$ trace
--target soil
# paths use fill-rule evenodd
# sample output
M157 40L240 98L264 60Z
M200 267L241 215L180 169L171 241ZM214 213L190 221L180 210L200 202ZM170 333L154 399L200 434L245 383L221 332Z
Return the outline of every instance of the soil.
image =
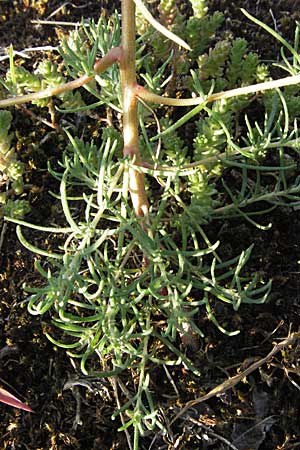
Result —
M0 405L0 450L93 450L128 449L125 434L117 431L120 424L118 420L112 421L111 416L115 409L115 400L110 383L84 377L62 349L54 347L45 337L43 331L43 319L29 315L26 308L26 294L22 287L25 282L34 282L37 276L34 267L34 256L21 245L16 237L14 225L1 223L3 241L0 253L0 385L32 406L34 413L30 414L4 405ZM174 399L174 391L163 369L154 367L151 372L152 388L166 418L166 423L190 400L200 396L269 353L274 344L300 328L300 211L281 207L262 220L273 223L269 231L258 230L246 222L236 220L217 222L207 232L223 241L223 251L235 255L254 242L254 250L248 267L258 272L264 280L273 279L273 289L269 301L263 305L245 306L233 315L220 307L216 312L231 329L238 327L241 331L239 335L231 338L223 335L204 316L200 321L206 336L196 352L190 355L202 374L200 378L193 377L184 367L173 368L170 375L179 390ZM300 449L300 389L299 370L300 344L297 340L231 389L192 408L169 428L169 438L150 432L141 440L140 449L226 450L232 448L243 450L277 450ZM37 46L57 44L59 35L66 32L64 25L45 25L32 22L38 19L75 22L84 17L97 18L99 13L119 8L119 2L78 0L63 3L58 0L28 0L12 1L0 0L0 50L12 42L16 50ZM28 220L44 224L51 223L51 218L59 213L48 190L57 191L56 181L47 173L47 161L57 162L61 154L60 144L54 133L43 124L38 124L21 109L16 109L14 116L14 129L18 129L19 155L27 163L26 182L35 186L24 194L33 207ZM243 7L293 41L294 20L299 20L298 1L249 1L211 0L210 9L223 11L227 19L224 25L233 35L247 38L251 49L262 55L262 59L273 60L277 58L278 48L266 33L244 19L239 9ZM6 70L6 61L0 64L0 75ZM41 142L38 149L33 145L35 141Z

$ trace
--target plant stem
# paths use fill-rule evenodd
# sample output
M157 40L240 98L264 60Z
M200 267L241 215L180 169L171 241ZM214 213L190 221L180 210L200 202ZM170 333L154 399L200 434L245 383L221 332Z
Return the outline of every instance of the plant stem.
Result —
M275 190L272 192L268 192L242 201L238 204L232 203L222 207L214 209L213 213L214 215L223 214L231 210L244 208L252 204L259 202L267 202L275 204L279 202L279 197L286 197L298 194L300 190L299 185L289 189L284 189L280 191Z
M4 108L25 103L58 95L66 92L71 91L84 85L88 83L94 79L95 75L86 75L86 74L79 78L64 84L55 87L51 87L41 91L24 95L17 96L2 100L0 100L0 108ZM94 66L94 69L97 74L99 74L103 72L114 63L118 61L120 58L121 49L118 47L111 49L105 56L97 61Z
M298 84L300 83L300 75L295 75L282 78L277 80L273 80L252 85L220 92L210 95L206 98L204 97L200 97L181 99L164 97L151 92L139 85L136 86L136 95L145 101L153 103L174 106L190 106L197 105L201 103L210 103L215 101L254 93L267 90L279 88L286 86Z
M135 40L136 36L135 27L135 5L133 0L122 0L122 55L120 59L120 68L123 112L123 122L124 156L128 156L137 164L141 163L139 148L137 105L137 99L135 94L136 78L135 62L136 58L135 51ZM135 213L137 217L148 216L148 202L145 190L144 179L144 174L130 167L129 170L129 189Z
M199 167L207 168L212 165L227 159L234 160L238 159L243 158L243 154L238 152L238 150L235 150L230 153L226 152L220 153L217 155L198 160L191 163L185 164L181 166L155 165L145 162L139 165L135 164L141 170L145 173L150 173L153 175L166 175L166 173L177 173L185 171ZM293 139L289 141L276 142L272 142L265 146L264 149L270 149L274 148L276 149L281 147L296 148L300 148L300 143L299 139ZM253 146L248 146L246 147L241 147L241 151L245 152L249 152L253 150ZM188 173L183 174L187 175Z

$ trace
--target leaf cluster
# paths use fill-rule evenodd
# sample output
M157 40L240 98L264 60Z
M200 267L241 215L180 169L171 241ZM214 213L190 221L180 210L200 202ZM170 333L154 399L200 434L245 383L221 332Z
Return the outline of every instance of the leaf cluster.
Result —
M10 188L11 193L18 195L22 193L24 184L23 182L24 164L17 159L17 155L12 145L13 133L9 133L12 120L12 114L8 111L0 111L0 172L1 180L0 184ZM8 189L0 194L0 216L6 215L19 218L23 217L29 210L28 202L24 200L12 200L8 198L9 194Z
M235 335L237 330L226 331L215 316L213 305L221 301L237 311L242 303L264 303L272 283L261 285L257 275L249 277L242 272L251 252L251 247L238 257L226 262L221 262L217 254L218 242L210 244L197 216L198 211L202 216L211 205L202 200L202 210L194 210L193 197L190 205L186 206L174 190L174 176L163 176L164 191L162 196L153 203L150 216L151 224L151 238L145 231L130 208L125 194L129 160L116 158L116 152L121 144L120 138L113 129L106 129L101 146L81 141L69 135L70 145L64 154L61 173L53 172L54 176L60 178L60 197L67 222L67 228L51 230L65 235L65 242L57 251L48 253L44 250L36 248L26 240L19 225L17 231L23 245L38 254L45 255L53 262L46 270L38 261L36 267L45 282L43 287L26 287L30 295L28 309L33 314L43 314L51 310L52 322L58 331L48 332L49 339L56 345L66 348L69 355L80 361L81 370L87 375L103 377L115 375L128 370L136 372L140 380L137 392L116 414L126 410L133 417L125 426L136 425L142 433L147 429L162 425L158 421L149 383L148 367L153 363L157 365L177 365L183 363L197 375L197 369L178 345L178 336L185 336L188 332L202 338L203 333L198 324L199 311L203 310L214 324L224 333ZM193 196L201 196L196 171L191 178L190 190ZM174 204L174 211L183 208L186 219L175 220L169 213L169 204ZM51 229L29 225L42 233ZM78 209L84 211L77 219ZM198 291L196 296L191 289ZM166 350L161 351L162 344Z

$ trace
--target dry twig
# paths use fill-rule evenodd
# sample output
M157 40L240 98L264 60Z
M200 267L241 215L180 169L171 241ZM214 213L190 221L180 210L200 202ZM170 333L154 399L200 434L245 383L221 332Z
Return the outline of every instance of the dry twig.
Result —
M171 424L175 422L178 418L182 416L187 410L196 405L206 401L216 396L224 393L238 384L239 382L266 363L276 354L280 351L285 347L291 344L300 337L300 332L295 332L297 333L293 333L285 339L279 343L274 345L273 349L263 358L262 358L250 365L247 369L228 379L211 390L203 396L187 402L183 409L172 419Z

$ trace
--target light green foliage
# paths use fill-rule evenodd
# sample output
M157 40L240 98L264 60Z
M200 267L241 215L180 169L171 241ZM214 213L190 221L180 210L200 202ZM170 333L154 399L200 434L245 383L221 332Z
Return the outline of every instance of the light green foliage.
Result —
M111 47L119 45L120 39L120 26L118 16L116 13L108 23L101 17L97 23L90 21L82 24L82 29L71 32L68 38L63 39L59 47L59 51L63 59L65 69L68 75L75 79L85 74L90 75L94 74L94 67L97 57L103 56ZM22 94L30 92L36 92L48 88L54 88L63 84L66 82L66 77L62 75L63 67L59 67L55 64L48 60L43 60L38 66L33 74L21 66L14 66L13 74L8 70L5 82L1 82L14 94ZM104 99L112 107L120 111L116 104L120 104L119 93L119 73L116 65L112 65L104 74L95 76L95 81L83 87L100 101L98 105L103 103ZM62 93L58 96L62 102L59 106L61 110L74 111L86 110L91 107L85 105L79 91ZM49 106L49 98L32 101L36 104L41 107Z
M120 45L120 25L117 13L108 20L102 16L97 23L93 21L83 22L81 29L71 32L68 38L62 40L59 50L62 57L68 74L74 79L84 74L90 75L94 73L94 66L96 59L106 54L110 48ZM119 93L119 72L116 65L111 65L103 74L95 76L95 81L83 87L100 101L98 105L104 102L108 103L114 109L120 110L119 106L120 102Z
M189 57L195 59L205 51L210 41L214 36L216 32L222 24L224 20L223 14L219 12L214 12L213 15L208 15L201 18L195 17L195 16L188 19L184 30L184 34L185 38L192 49L192 51Z
M54 88L64 84L66 82L66 78L61 74L61 70L59 70L58 66L54 64L48 60L44 60L39 64L37 69L35 73L41 79L42 89L49 87ZM59 95L59 97L63 103L59 106L62 108L79 108L85 105L78 90L74 93L70 91ZM44 106L47 106L48 99L45 99L39 102L44 102Z
M149 28L151 28L148 21L147 21L139 10L138 8L136 11L136 30L138 35L143 36L147 34L149 30Z
M194 159L197 160L205 159L217 155L225 149L227 142L226 129L230 129L232 125L232 117L233 115L231 105L231 101L225 100L215 102L211 110L208 110L208 116L197 122L197 127L198 131L194 139ZM222 126L220 123L219 117L222 117Z
M256 75L256 79L258 83L266 81L271 78L270 77L269 70L266 64L259 64L257 67Z
M174 366L182 363L197 375L197 369L176 344L178 333L184 334L187 322L193 334L204 336L198 324L199 308L209 311L211 302L225 301L236 311L242 303L263 303L270 288L270 283L256 289L257 281L255 276L251 279L242 277L240 273L250 254L250 249L227 264L218 264L216 252L219 242L203 245L203 231L200 225L211 219L214 203L211 199L215 192L207 177L194 170L188 180L184 175L183 182L187 182L191 200L187 205L175 191L176 177L163 174L160 179L164 191L161 197L153 200L151 217L151 237L143 228L130 208L126 198L122 194L122 174L126 183L128 161L115 157L121 142L114 130L106 130L100 148L69 135L71 144L63 157L63 173L55 175L61 179L60 195L69 230L60 230L66 234L65 243L58 251L47 255L55 261L46 272L38 262L37 268L45 280L45 286L26 288L30 292L29 311L33 314L42 314L51 310L52 320L58 331L48 336L53 343L66 349L71 357L80 360L81 368L84 373L100 377L112 376L125 371L135 371L139 379L139 386L136 393L115 415L125 410L131 418L125 426L137 425L140 433L161 426L149 385L148 366L152 364ZM18 235L24 245L37 253L41 251L27 242L18 227ZM211 320L224 332L233 335L238 331L225 331L210 310ZM103 371L96 370L92 362L96 353ZM74 213L79 202L84 214L78 220ZM192 287L198 289L199 297L195 298L191 293ZM147 264L141 269L141 254L147 259ZM74 195L79 186L82 193L80 197ZM211 256L215 257L212 269L209 262ZM175 216L168 212L172 204ZM167 354L161 352L161 344L165 347ZM160 320L160 327L155 326L158 316ZM173 140L174 144L180 145L180 141Z
M165 14L166 16L170 15L169 16L174 12L178 12L178 7L177 9L176 6L176 1L174 0L163 0L161 1L160 2L159 9L161 13ZM176 10L174 9L176 8Z
M284 89L284 97L286 102L290 117L292 120L296 118L299 119L300 117L300 90L298 85L294 85L296 86L289 86Z
M199 72L199 76L200 80L206 80L209 78L222 78L224 73L224 67L227 61L230 50L231 44L228 40L220 41L214 47L209 49L209 55L202 55L198 57Z
M23 188L23 178L22 178L24 170L24 165L22 162L18 161L11 161L11 162L7 167L6 172L10 181L12 181L12 187L14 190L16 194L20 194L22 192Z
M37 75L28 71L24 67L20 66L14 66L14 77L15 79L13 82L11 70L7 72L6 81L10 84L11 88L18 94L24 93L24 88L31 92L36 92L41 90L41 81ZM14 81L17 82L14 86Z
M11 126L12 116L10 111L0 110L0 166L1 186L9 185L15 194L21 194L23 190L23 181L24 165L22 162L17 160L17 156L15 151L11 144L13 134L9 132ZM11 217L15 217L20 218L29 211L28 201L20 200L12 200L8 199L7 192L1 192L0 197L0 216L7 215Z
M184 27L184 19L177 6L175 0L164 0L159 3L158 9L160 22L175 33L181 34ZM172 42L165 38L147 23L146 28L138 27L137 31L140 35L143 41L150 42L150 44L158 58L163 60L169 57L170 52L174 50L174 46ZM157 60L152 53L151 56L151 63L154 70L157 68Z
M245 39L238 38L234 40L231 50L230 55L230 65L227 70L226 75L227 79L231 86L235 86L237 82L243 76L244 66L243 68L244 63L244 59L247 49L247 43ZM256 64L253 72L251 73L255 73Z
M252 53L247 53L247 42L243 39L237 38L231 42L228 40L220 41L212 48L210 48L209 53L198 57L198 61L199 69L197 73L198 77L192 74L193 84L191 89L199 95L209 90L211 85L213 79L216 92L233 88L243 85L248 85L256 81L265 81L268 75L268 72L265 66L259 64L259 60L257 55ZM214 103L212 107L207 109L207 117L201 117L197 124L198 132L194 139L194 151L193 158L200 161L214 156L216 157L227 149L227 151L232 147L228 145L228 136L232 134L234 119L246 108L249 103L249 96L242 96L236 98ZM215 175L220 173L220 164L217 160L208 165L210 173Z
M217 206L218 200L213 201L213 195L217 200L217 192L213 183L210 179L221 175L223 168L218 158L221 153L227 148L227 142L226 129L230 129L232 126L233 115L231 107L231 101L227 100L222 100L214 103L212 110L208 110L208 116L197 122L197 132L194 138L193 147L193 161L206 161L211 158L213 158L211 162L206 164L205 168L189 178L188 185L188 191L192 193L191 200L191 214L203 224L213 216L213 206ZM220 126L219 117L222 117L222 126Z
M205 15L205 2L192 1L194 16L189 19L175 16L176 3L170 0L160 3L161 14L169 18L171 27L183 26L182 33L194 49L191 55L182 54L186 61L185 71L191 70L191 76L184 88L203 98L203 102L173 121L171 109L166 116L162 108L157 115L150 109L140 104L139 113L142 147L142 163L138 168L130 158L122 156L122 133L111 127L103 128L100 143L72 135L67 129L68 140L58 172L50 171L60 182L59 196L66 223L64 228L29 225L39 233L62 233L65 242L51 252L35 247L23 237L21 226L17 227L18 236L25 247L47 259L46 268L37 260L36 267L44 281L43 286L25 288L30 293L28 309L34 315L49 314L55 327L48 336L55 345L65 348L69 356L79 363L83 373L101 378L126 373L128 397L113 416L123 415L124 423L121 430L133 426L135 434L134 450L138 450L138 436L156 428L168 433L160 419L150 383L151 366L184 366L197 376L201 375L195 363L188 358L180 340L188 328L190 335L202 338L201 322L204 314L223 333L233 337L239 330L224 329L223 316L218 320L218 307L220 303L237 312L243 304L261 304L265 302L271 289L271 282L262 282L258 273L250 273L244 269L251 254L252 245L228 261L220 259L219 241L210 242L205 227L215 219L237 217L263 229L268 229L253 218L280 205L294 206L300 203L300 177L291 176L297 169L295 159L299 157L298 129L289 112L289 96L276 91L261 100L261 117L255 118L247 113L248 98L221 100L209 105L205 103L205 96L214 81L216 90L264 79L269 73L255 54L247 52L247 41L222 39L213 48L208 48L211 39L224 19L221 13ZM95 59L120 43L119 18L115 15L108 21L83 23L82 28L63 41L60 51L68 75L72 78L93 73ZM165 86L176 78L173 54L162 60L152 52L157 46L147 31L144 42L139 38L138 66L141 70L140 77L156 92L163 92ZM118 67L114 65L85 88L98 100L88 108L103 105L121 111ZM144 222L133 213L128 193L130 168L146 173L150 205L149 222ZM27 88L30 79L34 90L38 81L47 85L63 81L57 69L44 62L33 76L21 70ZM9 129L11 116L3 114L2 138L6 153L10 151ZM230 186L223 175L225 169L234 173L237 182ZM189 120L191 127L190 135L182 128ZM18 174L18 167L12 164L12 173ZM197 75L199 61L202 80ZM273 163L266 163L269 153ZM291 90L290 97L299 95ZM186 94L178 89L178 96Z
M187 191L191 193L190 205L186 209L180 219L188 222L192 220L194 223L198 223L201 225L208 223L211 219L213 212L215 206L216 208L217 202L213 198L217 193L213 183L209 183L209 177L206 173L199 171L188 178Z
M176 4L175 0L165 0L159 3L158 9L160 13L159 19L165 26L186 40L193 50L181 59L177 53L173 56L172 61L178 73L187 73L191 62L204 52L218 29L222 24L224 19L223 14L216 12L212 15L205 15L206 8L205 2L201 1L192 2L196 12L192 17L188 18L181 14ZM154 30L142 20L138 20L138 32L146 43L150 44L154 51L155 59L152 53L152 65L156 71L159 59L165 59L169 57L171 51L174 47L173 43L169 41L162 36L155 30Z
M162 0L159 5L158 8L160 15L161 20L164 24L166 26L176 33L176 31L178 31L183 28L184 24L184 18L182 14L180 12L176 4L176 0Z
M152 72L153 64L152 65L153 59L151 55L147 55L141 59L141 64L140 64L142 72L138 74L144 81L146 86L156 93L160 93L162 90L162 83L166 75L167 70L170 62L173 58L173 53L171 53L167 59L162 65L157 68L156 72Z
M206 15L208 11L207 0L190 0L190 2L192 5L194 16L201 19L202 18Z
M162 138L163 149L166 159L166 161L178 167L186 161L187 146L185 144L182 138L178 135L179 134L175 132ZM162 118L160 123L161 123L162 130L166 129L171 124L169 118Z
M21 66L15 66L14 68L13 75L10 70L7 73L6 80L11 92L20 95L25 93L34 92L39 92L42 88L42 83L40 77L36 73L32 73L27 70ZM44 106L48 104L48 99L44 99L36 102L39 106Z
M0 111L0 152L1 156L0 165L0 170L3 172L11 162L15 160L15 153L11 146L11 142L13 135L8 133L10 129L12 118L12 114L8 111Z
M216 90L222 90L231 89L238 86L243 86L258 82L266 81L268 76L268 72L265 65L259 64L259 59L257 55L251 52L247 53L247 43L245 39L238 38L230 42L229 40L219 41L214 47L209 49L209 53L198 57L199 73L200 80L215 80ZM208 83L203 83L204 89L208 90Z
M247 44L246 40L238 38L233 41L231 50L230 55L230 64L226 72L226 77L228 81L228 88L231 88L237 85L237 83L243 85L253 83L255 80L256 72L259 60L257 55L253 53L247 53Z
M6 203L0 208L0 216L4 216L17 219L22 219L26 214L30 212L31 208L28 202L29 201L16 199L17 200L8 199Z
M18 194L22 192L23 182L23 178L24 164L17 160L17 156L14 149L11 146L11 142L13 135L8 133L11 125L12 117L11 113L8 111L0 111L0 171L2 172L2 176L12 183L12 187L15 191Z
M38 66L34 73L32 73L21 66L14 66L14 75L16 82L16 86L12 82L12 77L10 72L7 73L6 80L12 91L19 95L24 93L35 92L48 88L54 88L63 84L66 82L66 78L61 73L58 69L57 65L48 60L43 60ZM84 105L79 92L74 93L68 92L59 96L63 101L62 107L68 107L75 106L79 107ZM32 102L40 107L45 107L49 105L49 98L32 101Z

